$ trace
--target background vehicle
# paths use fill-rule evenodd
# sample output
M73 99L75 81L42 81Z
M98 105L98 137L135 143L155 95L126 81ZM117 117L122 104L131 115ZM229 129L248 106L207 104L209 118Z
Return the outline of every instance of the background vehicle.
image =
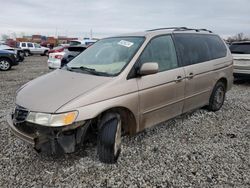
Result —
M37 54L42 55L47 55L48 57L48 52L50 49L45 47L41 47L40 45L36 43L26 42L20 42L19 45L20 48L24 50L25 54L25 56L33 55Z
M84 45L78 45L76 46L71 46L66 49L65 49L64 53L65 52L61 61L61 67L63 67L65 65L77 56L82 52L88 48Z
M62 52L60 52L50 53L49 56L47 63L48 63L48 67L51 69L56 69L61 67L61 62L63 57L65 53L63 50Z
M75 45L77 46L73 46L65 47L63 51L60 50L60 52L50 53L49 56L48 62L48 66L50 69L54 69L63 67L65 65L77 56L87 48L85 45Z
M6 50L0 50L0 70L2 71L6 71L10 69L11 69L12 66L18 65L18 63L16 59L16 54L14 52Z
M47 52L49 53L47 54L59 52L62 52L67 48L69 47L67 45L61 46L63 45L58 45L60 46L55 47Z
M78 45L82 45L89 46L95 43L96 41L97 43L97 40L89 39L86 39L82 40L71 40L69 43L70 46Z
M0 50L5 50L12 51L16 54L16 58L17 62L22 62L24 59L24 55L25 57L24 52L22 49L18 48L13 48L9 46L5 45L0 45Z
M18 91L16 99L16 107L12 116L7 118L12 131L22 139L34 145L35 149L41 149L44 142L56 153L55 144L66 153L70 153L83 143L89 130L97 131L97 150L100 161L107 163L115 163L121 151L121 135L126 134L134 134L184 113L205 106L211 111L219 111L224 102L226 93L232 87L233 77L233 65L232 56L228 48L221 38L210 31L202 29L183 28L164 28L103 39L99 41L70 62L62 68L40 77L28 83Z
M250 78L250 41L246 41L242 42L234 42L230 47L231 52L233 56L234 62L234 77L239 78Z

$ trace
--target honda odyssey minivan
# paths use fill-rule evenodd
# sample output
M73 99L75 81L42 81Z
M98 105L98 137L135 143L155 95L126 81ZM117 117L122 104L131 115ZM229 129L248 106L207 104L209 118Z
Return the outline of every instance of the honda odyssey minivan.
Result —
M220 109L224 102L226 92L232 87L233 77L233 63L231 54L228 48L218 35L204 29L191 29L184 27L162 28L138 33L127 34L103 39L95 43L62 68L49 73L33 80L21 87L17 92L15 109L8 118L8 122L13 133L21 139L33 145L36 150L48 150L54 153L61 151L68 153L73 152L80 147L92 130L97 133L97 151L100 161L107 163L116 163L121 150L121 137L126 134L134 134L184 113L198 108L205 107L209 110L216 111Z

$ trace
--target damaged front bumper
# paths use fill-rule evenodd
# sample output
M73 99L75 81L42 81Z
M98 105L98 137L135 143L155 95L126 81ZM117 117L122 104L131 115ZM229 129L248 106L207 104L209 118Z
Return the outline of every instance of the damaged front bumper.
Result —
M15 123L13 120L13 115L11 114L7 116L7 121L13 134L22 140L30 144L38 151L44 150L49 151L53 153L57 153L58 151L62 151L65 153L71 153L75 151L78 146L82 145L83 142L90 124L90 121L77 122L70 125L65 126L61 127L49 127L30 123L26 121L19 123Z

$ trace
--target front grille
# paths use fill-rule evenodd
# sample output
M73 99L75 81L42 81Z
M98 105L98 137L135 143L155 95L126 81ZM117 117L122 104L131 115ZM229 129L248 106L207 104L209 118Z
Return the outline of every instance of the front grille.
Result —
M13 119L15 123L20 123L25 121L28 115L29 111L27 109L17 105L15 108L13 116Z

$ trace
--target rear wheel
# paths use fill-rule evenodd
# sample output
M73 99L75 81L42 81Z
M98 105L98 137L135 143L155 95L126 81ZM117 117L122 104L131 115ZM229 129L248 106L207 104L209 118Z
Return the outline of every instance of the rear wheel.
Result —
M119 156L121 149L121 136L122 128L120 115L116 113L108 113L103 116L101 121L98 127L99 127L98 142L97 148L99 159L101 162L106 163L115 163L117 160Z
M46 56L50 55L49 54L48 51L45 51L44 54Z
M220 110L220 109L224 103L225 98L226 88L225 84L222 82L217 82L210 97L209 104L207 108L208 108L208 110L212 111L216 111Z
M26 51L25 49L24 54L26 57L30 56L30 53L27 49Z
M1 58L0 61L0 70L5 71L9 70L11 67L11 60L3 58Z

